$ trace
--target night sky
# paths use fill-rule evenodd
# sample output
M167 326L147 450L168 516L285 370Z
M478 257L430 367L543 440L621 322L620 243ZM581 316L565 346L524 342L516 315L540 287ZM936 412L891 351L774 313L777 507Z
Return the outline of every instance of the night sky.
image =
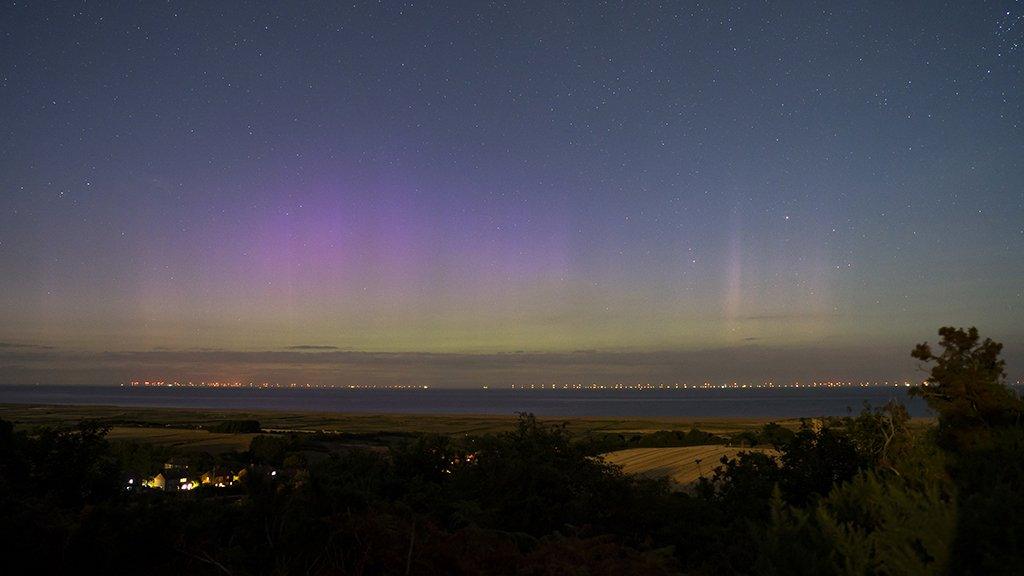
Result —
M1021 373L1024 351L1024 2L702 3L467 3L441 9L432 3L303 4L14 2L0 8L0 376L7 383L116 383L125 379L258 378L336 383L502 384L533 381L683 381L912 377L909 350L944 325L973 326L1006 344L1011 376Z

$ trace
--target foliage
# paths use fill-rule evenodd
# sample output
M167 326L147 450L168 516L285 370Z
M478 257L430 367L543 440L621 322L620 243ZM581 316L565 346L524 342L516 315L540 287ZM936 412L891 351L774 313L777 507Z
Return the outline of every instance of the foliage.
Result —
M902 575L943 573L948 568L950 547L954 536L956 513L954 498L955 489L949 477L944 472L944 456L931 444L916 447L911 454L897 464L899 471L888 468L862 471L849 482L838 485L802 518L814 525L818 536L826 538L827 544L817 547L819 554L826 550L830 566L829 571L839 574L879 574ZM786 528L786 515L775 516L771 532Z
M248 452L249 457L253 462L281 466L288 455L301 448L301 440L298 436L278 435L259 435L252 438Z
M573 439L564 426L544 426L531 415L523 415L514 431L480 437L468 447L475 455L474 464L455 468L452 475L453 498L472 501L464 519L488 527L539 535L589 523L610 524L615 510L613 504L629 494L632 480L624 476L613 467L589 456Z
M781 447L781 466L783 473L780 479L780 487L788 502L796 504L804 504L810 502L817 495L827 494L833 485L850 480L866 463L849 436L829 427L816 430L811 422L804 421L799 430L790 441Z
M579 441L587 452L594 455L614 451L635 448L655 448L696 446L712 444L727 444L731 439L691 427L690 431L672 430L663 430L642 434L632 434L612 433L598 434Z
M911 444L911 438L909 429L910 417L904 405L892 400L883 407L875 409L866 404L860 415L855 418L849 418L845 424L858 453L864 460L877 467L893 469L896 463L904 457Z
M949 470L958 492L957 525L951 564L954 572L968 574L988 574L1011 573L1024 563L1024 517L1019 512L1024 509L1024 461L1020 458L1024 451L1024 403L1005 382L1005 363L1000 357L1002 345L987 338L982 341L975 327L967 330L946 327L939 329L941 353L936 355L927 343L919 344L913 351L913 357L933 365L925 385L914 388L912 393L925 399L938 416L938 441L950 457Z
M1021 400L1005 383L1005 362L999 356L1003 345L987 338L981 342L978 330L973 327L966 331L960 328L944 327L939 330L941 351L937 356L928 343L918 344L912 352L913 357L932 365L929 376L925 383L912 389L911 394L922 397L938 415L940 433L945 441L971 441L969 435L981 428L1019 423L1024 407Z

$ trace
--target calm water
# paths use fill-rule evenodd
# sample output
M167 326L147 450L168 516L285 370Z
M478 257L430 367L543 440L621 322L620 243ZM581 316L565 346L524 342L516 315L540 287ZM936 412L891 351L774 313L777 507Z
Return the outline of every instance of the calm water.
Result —
M906 388L714 390L529 391L484 389L468 390L437 389L419 390L362 390L340 389L303 390L276 389L140 388L58 386L0 386L0 403L78 404L127 406L339 412L447 414L511 414L522 411L548 416L673 417L763 417L844 416L851 410L859 412L865 400L878 407L893 399L903 402L914 416L928 415L921 400L908 398Z

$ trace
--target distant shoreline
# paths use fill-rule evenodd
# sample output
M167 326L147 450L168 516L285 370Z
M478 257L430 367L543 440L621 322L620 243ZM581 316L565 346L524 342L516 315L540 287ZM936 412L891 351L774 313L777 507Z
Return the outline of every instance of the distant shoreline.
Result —
M297 413L430 416L512 416L522 411L546 418L584 418L681 420L686 421L751 419L757 422L815 416L844 416L860 412L865 404L878 407L894 400L905 404L912 416L928 416L927 407L917 398L911 398L903 387L881 388L732 389L610 390L578 391L573 390L445 389L438 388L406 390L352 389L325 390L192 388L188 387L150 387L146 388L57 386L16 387L0 385L0 403L44 405L113 406L124 407L235 411L263 411Z

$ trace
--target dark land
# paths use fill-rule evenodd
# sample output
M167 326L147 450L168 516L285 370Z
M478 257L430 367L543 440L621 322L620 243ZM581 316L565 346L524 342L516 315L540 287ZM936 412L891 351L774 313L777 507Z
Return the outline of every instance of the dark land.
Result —
M943 329L940 353L923 344L913 354L932 368L928 384L910 389L935 411L935 420L911 420L901 403L866 408L858 415L785 421L585 418L539 419L532 416L408 416L26 405L0 405L0 538L8 551L1 558L5 573L19 573L28 565L37 573L268 574L1010 574L1019 572L1024 440L1024 405L1006 382L1000 346L971 331ZM693 456L688 473L657 463L660 454L670 454L676 465ZM610 464L625 449L632 472Z

